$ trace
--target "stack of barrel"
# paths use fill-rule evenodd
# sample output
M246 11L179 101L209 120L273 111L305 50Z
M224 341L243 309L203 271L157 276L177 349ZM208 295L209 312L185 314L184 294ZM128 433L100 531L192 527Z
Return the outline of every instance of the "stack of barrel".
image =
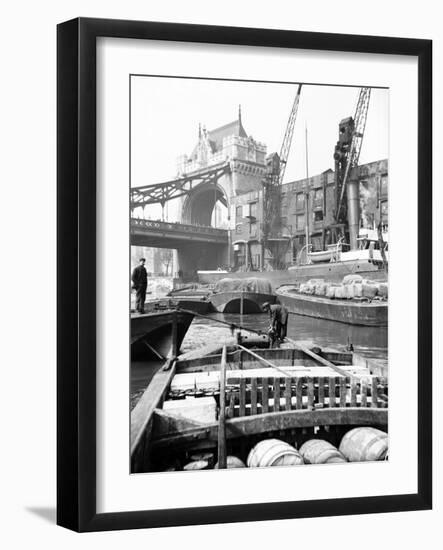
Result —
M347 432L342 439L338 448L327 441L322 439L311 439L302 444L298 450L287 442L276 439L265 439L256 444L249 453L247 459L247 468L262 467L289 466L308 464L323 464L388 460L388 437L387 433L373 427L357 427ZM214 463L214 456L210 453L191 456L192 461L184 467L185 470L218 469L218 463ZM240 459L234 456L227 456L227 468L241 468L246 466Z

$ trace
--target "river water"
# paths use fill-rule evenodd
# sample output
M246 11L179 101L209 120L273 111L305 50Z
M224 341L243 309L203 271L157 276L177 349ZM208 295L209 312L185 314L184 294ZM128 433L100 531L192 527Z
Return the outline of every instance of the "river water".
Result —
M309 317L289 314L287 336L295 340L304 341L311 341L320 347L330 347L345 351L347 344L352 343L355 351L366 357L377 359L387 363L387 336L388 332L386 327L375 328L371 327L363 327L316 319ZM216 322L220 320L256 330L266 331L269 325L269 314L226 314L216 313L204 317L195 317L182 344L182 352L193 350L208 343L219 341L230 334L230 327Z

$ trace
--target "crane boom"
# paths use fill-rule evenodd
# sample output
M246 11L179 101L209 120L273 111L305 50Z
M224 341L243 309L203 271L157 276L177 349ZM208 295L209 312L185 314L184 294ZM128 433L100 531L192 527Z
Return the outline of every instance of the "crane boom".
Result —
M360 89L359 95L354 117L354 132L353 130L351 145L347 154L346 165L343 180L341 183L341 188L340 197L337 209L337 218L339 218L344 195L349 174L352 169L358 166L358 163L366 125L371 90L368 86Z
M278 184L282 185L288 158L292 142L294 129L297 116L298 107L299 103L302 84L299 84L298 88L292 107L281 148L280 153L280 171L278 180Z
M292 142L302 85L299 84L290 113L279 155L275 152L266 158L267 170L266 177L263 182L263 214L262 237L263 248L262 261L264 261L264 249L271 250L273 260L273 268L277 269L282 268L281 262L286 252L289 240L282 239L281 212L280 213L281 188L286 168L288 158Z

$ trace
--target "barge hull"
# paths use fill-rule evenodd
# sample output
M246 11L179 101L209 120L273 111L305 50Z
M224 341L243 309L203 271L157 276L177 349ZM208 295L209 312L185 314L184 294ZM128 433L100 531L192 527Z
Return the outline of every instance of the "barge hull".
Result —
M292 295L277 292L278 301L288 309L289 313L321 319L324 319L348 324L373 327L387 327L388 323L388 307L387 303L380 303L375 304L367 303L358 303L342 300L334 300L327 298L309 296L296 294Z
M131 359L166 358L169 354L174 353L173 346L179 348L194 317L191 312L171 311L158 312L139 315L135 314L131 316ZM176 323L177 329L176 334L174 334L174 324Z

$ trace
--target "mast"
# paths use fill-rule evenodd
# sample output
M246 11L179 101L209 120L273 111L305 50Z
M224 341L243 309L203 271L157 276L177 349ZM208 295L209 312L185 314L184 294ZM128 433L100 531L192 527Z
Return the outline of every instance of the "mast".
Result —
M308 140L308 135L307 124L305 120L305 149L306 171L306 181L305 204L305 233L306 255L310 251L308 250L309 246L309 173Z

